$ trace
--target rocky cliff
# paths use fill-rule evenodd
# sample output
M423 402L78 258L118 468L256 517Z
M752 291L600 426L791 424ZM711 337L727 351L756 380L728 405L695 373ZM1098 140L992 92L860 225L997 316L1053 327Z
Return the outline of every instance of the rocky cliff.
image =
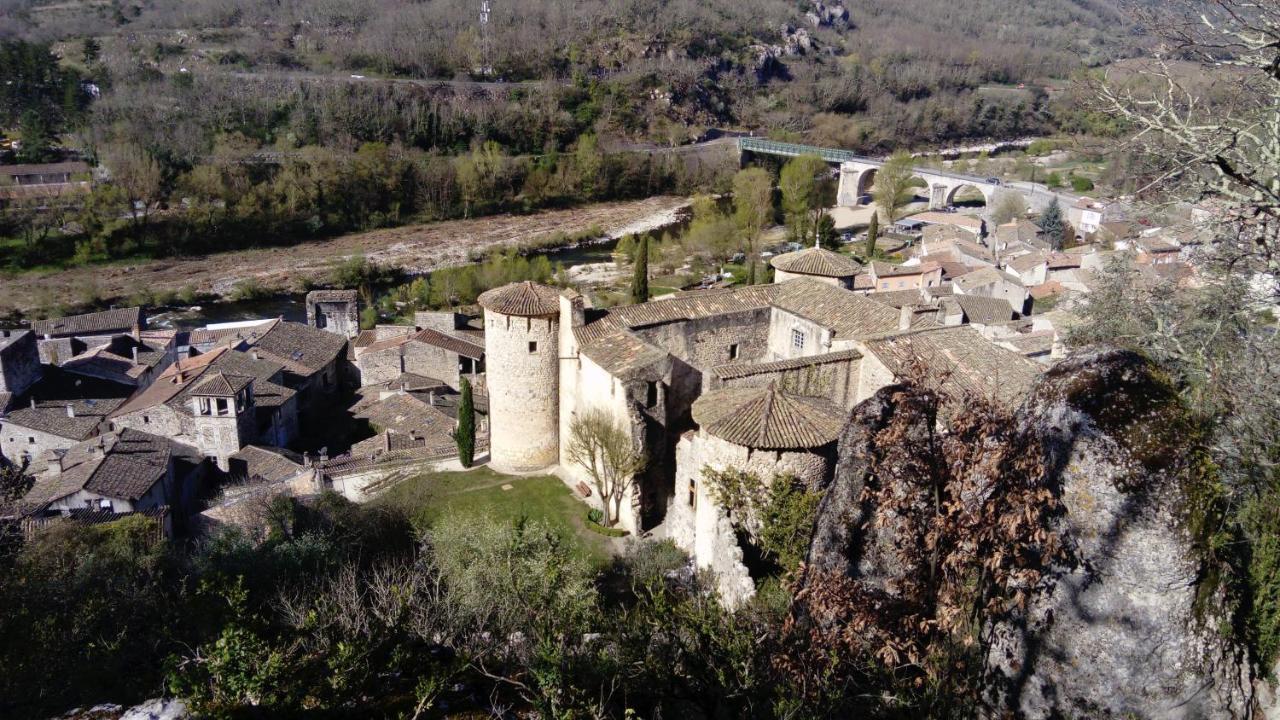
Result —
M1142 357L1125 351L1095 350L1072 357L1045 374L1027 403L1008 419L1009 433L985 435L981 450L966 457L1009 454L1011 443L1036 462L980 468L965 493L953 495L950 504L989 503L993 496L1019 487L1039 494L1047 511L1037 519L1052 551L1038 572L1000 587L1018 600L988 604L981 639L985 658L983 699L991 716L1050 717L1247 718L1257 710L1250 686L1254 675L1243 644L1235 640L1234 623L1198 532L1198 513L1209 512L1197 490L1200 468L1193 453L1194 434L1171 387ZM920 588L917 540L903 519L931 506L919 471L878 445L896 422L895 441L927 448L933 424L928 396L891 386L856 408L843 436L836 478L820 509L799 602L803 605L805 585L824 574L841 576L860 589L853 597L891 598L902 588ZM934 440L939 455L921 460L953 474L956 450ZM948 597L944 590L909 598L917 605ZM975 554L999 555L1008 547L974 547ZM905 498L885 492L899 486ZM920 537L953 537L937 531Z

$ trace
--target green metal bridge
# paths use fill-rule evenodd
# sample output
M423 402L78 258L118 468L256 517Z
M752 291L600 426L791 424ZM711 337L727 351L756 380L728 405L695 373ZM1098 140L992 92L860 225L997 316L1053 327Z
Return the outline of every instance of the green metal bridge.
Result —
M738 151L789 157L796 157L804 155L817 155L827 162L832 163L840 163L854 161L881 164L882 160L870 157L858 155L850 151L799 144L780 142L761 138L749 137L738 137Z

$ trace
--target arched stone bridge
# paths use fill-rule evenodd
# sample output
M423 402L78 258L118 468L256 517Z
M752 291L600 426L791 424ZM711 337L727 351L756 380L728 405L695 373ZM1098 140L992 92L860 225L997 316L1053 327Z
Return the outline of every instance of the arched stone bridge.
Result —
M836 205L848 207L859 205L872 186L875 174L884 164L884 160L863 156L844 150L773 141L755 137L739 137L738 142L739 155L744 157L750 154L763 154L787 157L796 157L804 155L817 155L829 163L838 165L840 174ZM913 174L925 183L931 209L940 209L953 204L955 196L962 188L969 187L980 192L988 206L994 205L996 191L1002 186L985 178L916 167Z

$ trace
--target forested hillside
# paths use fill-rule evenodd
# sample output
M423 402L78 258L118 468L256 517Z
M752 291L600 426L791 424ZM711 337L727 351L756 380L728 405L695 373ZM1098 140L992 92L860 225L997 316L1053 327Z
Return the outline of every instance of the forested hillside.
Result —
M1136 42L1114 0L989 0L832 3L768 0L696 2L692 0L541 0L493 3L487 30L479 23L480 0L355 0L262 2L216 0L91 3L8 0L0 9L0 33L64 44L96 36L113 88L106 102L146 117L177 107L199 128L226 124L225 113L238 113L250 132L272 140L291 133L296 143L314 139L316 121L290 111L300 105L359 106L363 122L337 132L358 141L396 141L425 148L463 146L480 135L520 150L539 150L548 142L560 144L590 126L603 133L665 141L681 141L709 126L741 126L881 149L905 142L941 142L972 136L999 136L1042 130L1050 123L1043 88L1082 67L1133 52ZM440 88L376 83L375 77L553 82L519 89ZM330 80L323 89L266 85L260 79L284 75ZM190 91L174 85L174 74L186 75ZM366 75L366 83L351 83L351 74Z

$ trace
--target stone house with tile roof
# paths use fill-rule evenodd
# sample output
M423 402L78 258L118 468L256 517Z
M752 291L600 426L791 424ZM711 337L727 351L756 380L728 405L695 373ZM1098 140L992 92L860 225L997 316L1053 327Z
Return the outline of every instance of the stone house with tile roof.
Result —
M132 428L179 439L199 449L202 454L214 458L220 469L226 470L230 456L243 447L252 443L274 446L288 446L297 438L299 430L297 392L280 384L285 371L282 365L227 348L218 348L206 354L183 359L171 366L149 387L134 394L127 402L112 413L109 419L115 428Z
M1018 313L1026 313L1030 296L1025 285L1016 276L992 267L985 267L955 278L952 284L956 295L973 295L1005 299Z
M188 511L193 509L203 475L202 458L194 449L167 438L130 429L104 434L50 454L33 487L20 502L31 514L43 516L65 514L81 510L108 511L114 513L138 512L167 506Z
M140 307L129 307L77 315L66 316L37 321L31 325L38 338L41 361L47 364L59 364L95 346L107 343L113 336L126 335L138 340L146 326L146 318Z
M125 401L133 387L94 378L79 376L54 366L42 366L40 379L10 401L8 411L0 416L0 456L16 463L25 459L38 465L49 451L60 450L97 435L107 429L106 417Z
M40 379L42 371L35 334L29 330L0 330L0 413L5 412L13 398L20 396Z

